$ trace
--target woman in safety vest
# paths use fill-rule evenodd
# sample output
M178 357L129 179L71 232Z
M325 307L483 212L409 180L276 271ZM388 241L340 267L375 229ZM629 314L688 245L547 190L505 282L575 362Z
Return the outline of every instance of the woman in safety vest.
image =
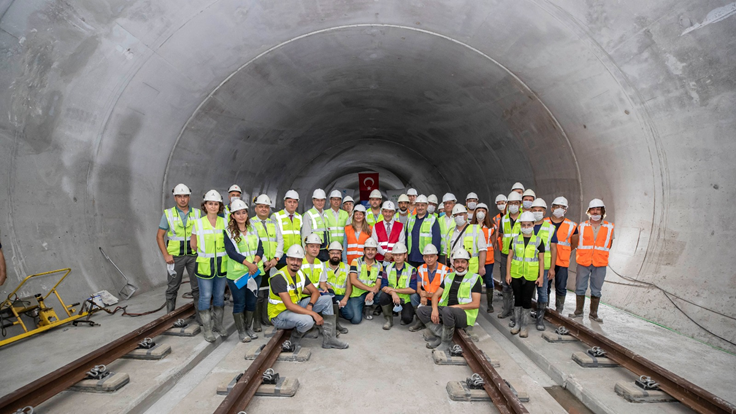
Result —
M190 241L191 249L197 251L197 269L196 273L200 292L198 311L203 324L203 333L205 340L212 343L216 340L215 333L223 337L227 336L227 332L222 325L224 313L224 292L227 285L226 279L227 271L227 255L224 243L226 223L224 217L218 216L223 213L224 208L222 196L215 190L210 190L204 196L201 208L206 215L195 222ZM210 313L210 304L211 300L214 308Z
M228 226L225 232L225 246L229 259L227 263L227 282L233 297L233 317L241 342L250 342L252 338L257 340L258 336L251 328L256 307L258 287L260 286L263 272L263 264L261 260L263 256L263 247L257 232L250 223L247 204L241 200L236 200L231 203ZM246 284L238 282L241 278L245 278ZM248 282L248 278L253 278L253 282Z
M520 233L513 236L509 249L506 272L506 282L512 287L514 296L514 316L517 322L511 329L512 334L518 334L522 339L528 336L527 324L531 322L531 309L532 299L536 286L543 287L544 273L544 262L545 244L542 238L534 234L534 226L535 218L533 213L527 211L519 215Z
M372 227L365 219L366 210L363 205L359 204L353 210L352 222L345 227L345 237L343 241L343 262L350 265L354 260L363 256L363 250L365 241L372 236Z
M488 210L488 206L484 203L479 203L476 208L475 213L471 221L470 225L480 225L483 232L484 238L487 247L486 258L484 266L485 270L484 281L486 286L487 302L487 313L493 313L494 309L492 304L493 300L494 286L493 271L495 260L493 246L493 239L496 234L494 224Z

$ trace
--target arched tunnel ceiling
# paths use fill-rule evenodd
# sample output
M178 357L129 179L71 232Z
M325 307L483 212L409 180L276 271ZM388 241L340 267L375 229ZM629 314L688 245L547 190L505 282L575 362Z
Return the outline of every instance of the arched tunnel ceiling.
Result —
M232 0L76 1L0 1L0 114L0 166L6 209L0 217L0 231L13 278L52 268L61 257L80 275L67 286L69 295L113 288L120 282L96 249L103 245L142 289L165 283L161 258L153 243L153 233L174 183L185 181L199 194L213 187L223 191L233 182L277 196L293 185L305 194L342 176L377 166L429 193L477 191L485 201L521 180L547 200L563 194L573 201L570 218L582 219L580 207L593 197L603 198L617 226L609 280L623 282L613 272L658 285L671 292L687 289L694 304L679 305L708 328L730 339L736 338L734 321L713 311L732 316L732 254L736 232L722 211L734 198L732 153L736 153L736 87L732 81L736 62L736 28L731 17L716 21L707 16L724 3L712 0L595 1L581 2L572 0L466 1L417 0L397 2L367 0L274 2ZM611 284L606 286L606 301L713 344L733 349L691 323L658 291Z

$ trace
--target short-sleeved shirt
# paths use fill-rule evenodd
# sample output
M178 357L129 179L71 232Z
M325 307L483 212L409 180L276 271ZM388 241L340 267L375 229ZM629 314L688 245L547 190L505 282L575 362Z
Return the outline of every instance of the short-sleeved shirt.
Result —
M186 228L187 223L188 219L188 215L184 213L183 212L178 206L175 206L176 209L180 217L182 222L182 226ZM165 213L164 212L160 221L159 227L160 229L168 231L169 229L169 224ZM192 211L192 207L190 207L189 210L190 214Z
M557 228L555 228L555 230L550 240L550 243L558 244L557 232ZM540 224L535 224L534 229L534 234L538 234L539 231L541 227L544 223Z
M464 278L456 276L454 279L448 295L448 302L447 306L451 306L460 304L457 297L459 288L463 279ZM482 293L481 277L477 277L476 282L471 289L471 293ZM449 279L445 279L440 286L444 291L445 288L445 281Z
M288 287L287 282L283 275L277 274L270 279L270 283L272 291L277 295L280 293L288 293ZM304 287L303 291L306 291L307 286L312 284L309 278L304 275L305 277Z

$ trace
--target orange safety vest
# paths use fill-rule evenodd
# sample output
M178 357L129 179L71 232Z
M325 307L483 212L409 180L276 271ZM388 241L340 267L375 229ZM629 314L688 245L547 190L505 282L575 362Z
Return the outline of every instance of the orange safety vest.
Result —
M371 233L361 232L359 238L356 237L356 232L351 224L350 225L345 226L345 233L347 246L347 250L346 254L347 258L347 263L352 263L354 259L357 259L363 256L364 252L364 244L367 239L371 237Z
M558 239L557 248L557 257L555 265L563 267L569 267L569 263L572 250L571 243L571 238L577 226L576 223L564 217L562 224L561 222L556 233ZM555 225L548 216L545 221L553 225Z
M431 283L430 283L428 274L427 265L423 264L417 269L419 278L419 282L421 283L422 289L431 295L435 293L440 286L442 282L450 271L450 268L442 264L437 263L437 269L435 273L435 277Z
M485 264L493 264L495 259L494 258L494 250L492 244L492 239L495 229L492 228L482 227L482 231L483 231L487 246L486 259Z
M496 231L497 236L498 234L497 241L499 246L502 246L502 236L500 232L498 230L500 227L501 218L503 217L503 213L498 213L493 219L494 226Z
M596 238L593 237L594 233L589 220L579 224L579 242L577 247L576 260L578 265L587 266L603 267L608 265L608 259L612 241L612 236L614 229L614 224L606 221L602 222Z

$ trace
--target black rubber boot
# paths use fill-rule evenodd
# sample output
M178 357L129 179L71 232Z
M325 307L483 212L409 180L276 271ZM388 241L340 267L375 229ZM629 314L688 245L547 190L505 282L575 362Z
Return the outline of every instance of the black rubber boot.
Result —
M555 305L557 313L558 312L561 316L564 309L565 299L565 295L556 295L556 300Z
M598 315L598 310L600 301L600 297L591 296L591 300L589 318L594 321L600 323L604 322L603 321Z
M544 317L547 306L547 302L539 302L538 305L536 317L536 329L539 331L544 331L545 329L544 321Z
M571 318L582 318L583 316L583 312L585 300L585 295L576 295L576 308L574 312L574 313L567 315Z
M246 330L245 323L246 325L245 319L245 315L242 313L234 313L233 315L234 323L238 333L239 339L242 343L250 342L251 338L247 335Z
M202 321L202 326L203 336L206 341L211 343L216 341L216 337L212 331L212 327L211 310L205 310L203 311L199 311L199 315Z
M259 337L258 336L251 327L254 321L254 311L246 311L245 314L245 331L248 336L252 339L256 339Z
M385 305L381 306L382 311L386 320L386 322L383 326L383 330L390 330L393 326L393 318L392 309L391 305Z
M170 313L176 309L176 298L172 299L167 299L166 301L166 305L167 313Z

